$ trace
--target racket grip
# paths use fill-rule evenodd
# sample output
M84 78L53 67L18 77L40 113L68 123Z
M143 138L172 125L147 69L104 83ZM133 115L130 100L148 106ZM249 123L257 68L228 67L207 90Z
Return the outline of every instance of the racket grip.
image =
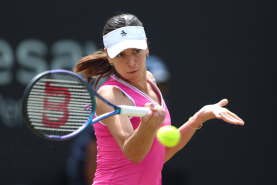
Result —
M121 108L120 114L123 115L129 116L142 117L146 115L146 114L152 110L148 109L150 108L142 107L131 106L123 105L118 106Z

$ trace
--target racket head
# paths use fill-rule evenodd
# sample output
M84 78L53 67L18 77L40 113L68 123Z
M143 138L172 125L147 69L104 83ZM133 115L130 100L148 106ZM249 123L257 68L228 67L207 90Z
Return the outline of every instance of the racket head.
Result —
M95 110L95 91L91 89L88 83L80 76L70 71L64 70L50 70L39 74L33 78L27 86L24 92L22 105L23 107L23 114L27 127L37 135L46 139L53 140L65 140L71 138L79 133L87 127L91 122L93 118Z

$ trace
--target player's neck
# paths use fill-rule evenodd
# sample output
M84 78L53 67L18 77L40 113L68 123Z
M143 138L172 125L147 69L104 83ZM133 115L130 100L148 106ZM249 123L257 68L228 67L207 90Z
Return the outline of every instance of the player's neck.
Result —
M146 79L144 80L140 80L135 82L131 82L129 81L130 84L138 89L143 92L147 92L148 86L147 80Z
M132 85L138 89L142 92L148 95L151 94L152 88L151 84L146 80L144 81L140 81L133 84L130 85Z
M147 93L149 89L149 85L147 80L146 73L144 74L142 74L131 79L123 79L127 82L141 91L145 93Z

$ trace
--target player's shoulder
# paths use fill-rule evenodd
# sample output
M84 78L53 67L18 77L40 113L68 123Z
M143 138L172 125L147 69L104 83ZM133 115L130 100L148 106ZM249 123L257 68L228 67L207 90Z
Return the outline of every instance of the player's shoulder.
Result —
M120 89L112 85L104 85L106 86L102 86L98 89L97 93L105 99L115 104L122 104L122 100L124 103L124 99L126 98Z
M111 97L116 96L119 94L121 94L121 91L119 89L112 85L104 85L106 86L102 86L98 89L97 93L102 96L102 97L107 98Z
M152 82L156 84L156 81L154 75L149 71L147 71L147 75L151 80Z

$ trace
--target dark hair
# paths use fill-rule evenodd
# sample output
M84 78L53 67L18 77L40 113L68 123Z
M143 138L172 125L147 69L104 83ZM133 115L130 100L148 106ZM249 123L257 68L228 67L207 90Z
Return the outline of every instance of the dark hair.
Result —
M107 20L103 30L103 35L104 35L116 29L126 26L143 26L140 20L135 16L131 14L121 14L112 17Z
M114 68L109 63L107 59L107 56L104 50L99 50L94 53L84 57L78 62L74 69L75 72L78 73L83 74L86 80L90 77L94 78L98 78L98 82L101 78L106 77L112 75L110 74L114 74L118 75ZM141 22L135 15L123 13L123 14L116 15L108 19L104 25L103 34L104 35L112 31L125 26L143 26ZM95 86L97 86L97 82Z

